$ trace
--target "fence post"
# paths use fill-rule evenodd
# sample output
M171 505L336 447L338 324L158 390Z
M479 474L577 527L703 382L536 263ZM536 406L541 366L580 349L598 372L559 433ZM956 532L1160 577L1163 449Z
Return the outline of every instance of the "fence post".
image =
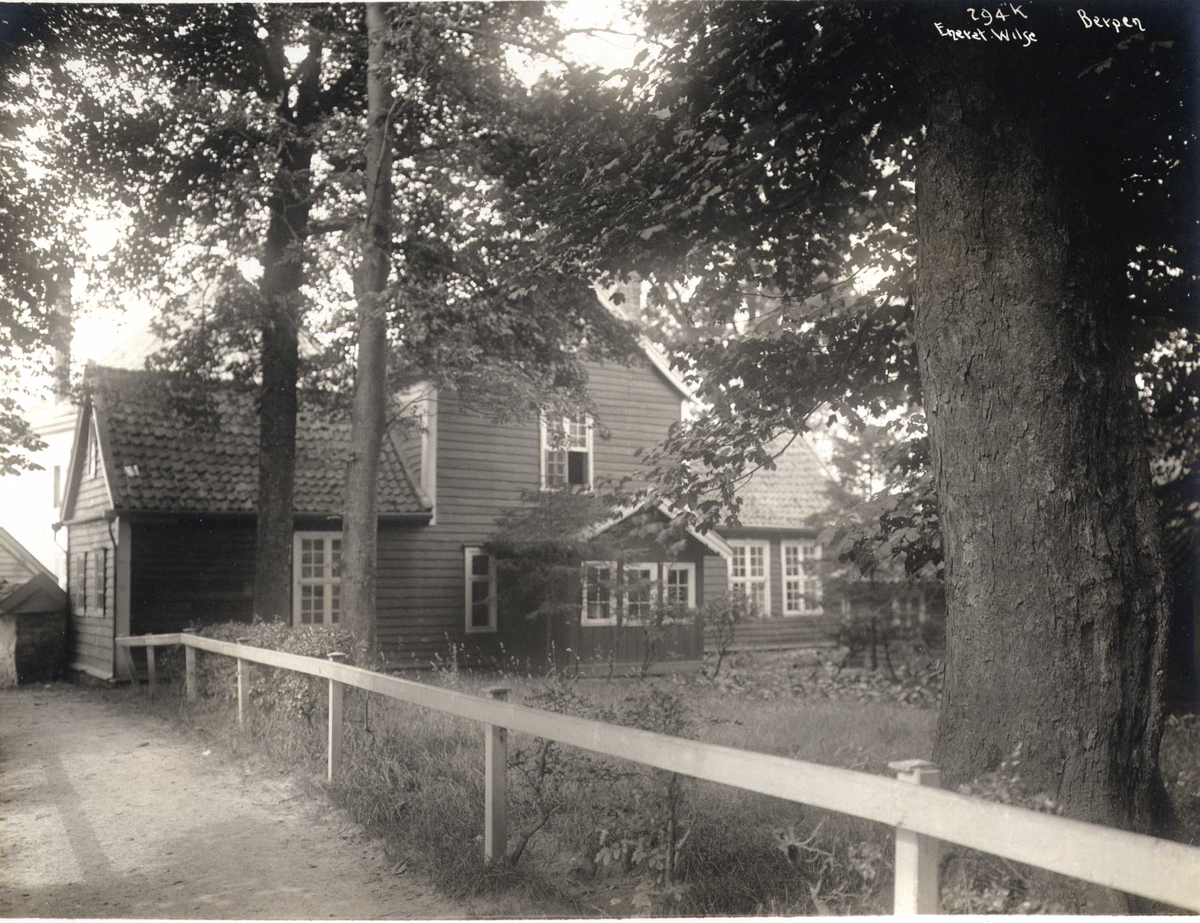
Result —
M507 804L506 781L507 759L507 728L489 724L486 728L485 749L485 820L484 843L485 862L504 861L507 850ZM492 687L485 690L494 700L505 701L510 690L505 687Z
M236 661L237 669L236 673L237 679L237 720L239 726L243 726L248 712L250 683L249 678L249 661L237 657ZM239 644L248 643L250 639L246 637L239 637L234 640Z
M343 729L343 700L344 684L330 678L329 683L328 747L327 781L332 783L340 771L342 759ZM336 663L344 662L347 655L340 652L328 652L327 658Z
M150 697L154 696L156 690L157 676L156 670L155 649L154 645L147 644L145 648L147 660L148 686L148 693Z
M940 841L935 838L896 827L895 864L894 915L937 914L939 910L939 861ZM888 768L896 772L898 780L918 785L940 788L940 769L936 764L923 760L908 760L889 763Z
M196 656L195 649L185 644L185 692L187 700L194 701L197 697L196 666ZM189 628L183 630L183 634L190 635L195 635L195 629Z

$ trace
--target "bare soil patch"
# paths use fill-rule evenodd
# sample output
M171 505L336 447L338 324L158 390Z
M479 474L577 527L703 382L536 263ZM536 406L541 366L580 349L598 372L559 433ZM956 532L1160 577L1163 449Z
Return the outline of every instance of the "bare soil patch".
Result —
M154 717L118 707L81 688L58 684L0 692L0 916L83 917L280 919L462 918L479 912L442 896L410 873L395 873L379 844L325 800L308 796L294 779L223 760L215 749Z

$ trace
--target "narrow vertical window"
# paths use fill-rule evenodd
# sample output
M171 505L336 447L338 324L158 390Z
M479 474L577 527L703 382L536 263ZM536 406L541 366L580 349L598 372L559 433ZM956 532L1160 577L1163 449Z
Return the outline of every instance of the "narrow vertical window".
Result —
M759 615L766 616L770 614L769 544L765 542L741 541L731 541L732 553L729 563L729 583L731 592L744 594Z
M788 542L783 545L784 614L790 615L818 614L822 612L820 571L821 545L814 542Z
M655 605L658 600L658 582L657 578L658 566L652 563L627 563L622 566L623 598L624 609L622 615L622 621L626 624L634 625L645 624L651 621Z
M497 628L497 607L496 576L493 556L476 547L464 548L464 585L466 629L467 633L495 632Z
M293 625L331 625L340 623L340 596L342 541L341 532L297 532L294 537L293 582Z
M94 570L94 596L99 616L103 618L107 616L107 572L108 548L102 548L96 554Z
M94 424L89 424L88 428L86 448L86 457L88 474L93 477L98 473L99 467L99 452L97 435Z
M616 564L604 562L586 562L583 566L583 601L581 619L583 625L611 625L616 623L613 601L613 591L616 575Z
M56 464L53 468L53 504L56 508L60 505L61 491L61 466Z
M541 480L543 489L554 489L566 487L578 487L588 490L592 490L593 450L593 436L591 419L586 415L575 415L564 418L547 420L544 416L540 422L541 438Z
M690 562L678 562L664 565L665 576L664 601L667 605L673 608L685 607L692 608L696 605L695 596L696 591L695 564Z

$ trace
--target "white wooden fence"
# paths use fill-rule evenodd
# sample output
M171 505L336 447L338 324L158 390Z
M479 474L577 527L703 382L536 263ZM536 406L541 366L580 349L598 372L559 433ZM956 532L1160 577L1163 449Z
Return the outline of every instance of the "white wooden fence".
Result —
M896 829L895 914L938 912L938 855L940 842L948 842L1190 910L1200 912L1200 848L997 803L941 790L936 766L920 760L891 764L897 779L690 740L530 708L503 701L506 690L490 690L491 698L477 697L346 665L337 654L326 660L211 639L187 632L117 638L118 648L146 647L150 688L156 687L155 646L184 645L186 658L186 696L196 697L195 652L199 650L236 658L238 717L243 722L248 705L249 663L286 669L329 680L328 778L332 781L340 770L342 738L342 694L346 685L485 724L485 857L505 856L507 827L506 789L507 731L516 731L664 770L883 823Z

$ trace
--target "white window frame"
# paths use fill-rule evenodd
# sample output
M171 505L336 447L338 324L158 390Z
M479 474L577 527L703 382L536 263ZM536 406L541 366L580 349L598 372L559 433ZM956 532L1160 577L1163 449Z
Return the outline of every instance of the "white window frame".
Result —
M464 550L464 623L466 634L475 634L495 633L498 629L498 613L496 569L494 556L476 546L466 546ZM488 623L484 626L474 625L472 617L474 606L473 588L478 583L485 583L487 587ZM478 558L486 559L488 567L486 576L474 573L474 561Z
M619 581L621 591L619 601L619 614L622 624L632 626L640 626L646 624L645 620L638 618L634 618L629 615L629 590L627 573L631 569L635 569L650 572L650 596L648 602L650 609L649 615L653 615L654 607L660 603L661 580L660 565L656 562L622 562L620 569Z
M584 561L581 566L581 602L580 623L582 627L594 627L613 626L617 624L620 601L619 587L617 583L618 575L618 563L611 561ZM600 569L605 568L611 571L608 586L608 595L609 617L601 618L588 618L588 569Z
M592 492L594 481L594 435L593 418L589 415L581 415L585 425L585 448L587 459L587 485L548 484L547 457L548 451L562 451L566 457L564 463L569 473L569 454L580 449L566 446L560 449L553 449L545 414L540 414L539 419L539 467L540 477L539 482L541 490L558 490L581 486L587 492ZM562 423L565 432L569 432L569 428L573 420L571 416L563 416Z
M339 617L335 620L333 616L333 595L332 588L341 586L340 565L338 576L333 576L333 540L343 540L343 533L339 531L296 531L293 536L293 602L292 623L294 627L306 627L318 625L332 626L341 624L339 598ZM302 541L320 539L325 542L323 550L326 556L326 566L328 574L320 578L302 577ZM323 595L322 622L302 623L302 587L320 585L327 588Z
M86 465L88 475L93 477L98 474L99 466L99 450L97 434L94 421L89 421L86 445Z
M668 596L670 589L669 577L672 572L684 572L688 573L687 588L687 599L685 604L688 609L694 609L696 605L696 562L677 561L679 562L663 562L662 567L662 598L664 605L669 604Z
M580 623L582 627L624 626L639 627L647 624L643 619L629 617L629 597L626 574L630 568L650 572L651 592L651 607L664 604L666 600L669 574L674 571L686 572L688 576L686 607L694 610L696 603L696 564L692 562L655 562L637 561L623 562L601 561L586 561L581 563L581 602ZM605 619L588 618L588 604L587 593L589 568L607 568L610 572L609 587L609 617Z
M902 621L901 617L900 604L902 600L916 600L916 614L917 618L915 623L918 627L926 622L926 607L924 591L910 587L893 594L890 603L893 616L892 621L893 626L914 625L906 620Z
M781 565L783 588L783 611L785 616L792 617L819 615L824 613L820 572L820 562L822 558L822 547L819 542L811 540L795 540L781 542ZM798 568L797 573L789 573L788 552L795 549ZM796 584L798 606L793 604L790 596L791 584ZM810 581L815 582L815 592L806 592L805 584ZM804 553L805 549L812 549L815 553L807 558Z
M749 599L753 599L752 585L759 584L763 585L763 606L759 615L765 618L772 615L771 571L771 542L766 540L736 539L727 541L735 553L730 556L728 563L728 579L730 593L742 592ZM763 577L751 577L750 572L750 550L756 548L763 549ZM738 549L745 549L745 562L747 573L743 576L736 576L734 571Z

